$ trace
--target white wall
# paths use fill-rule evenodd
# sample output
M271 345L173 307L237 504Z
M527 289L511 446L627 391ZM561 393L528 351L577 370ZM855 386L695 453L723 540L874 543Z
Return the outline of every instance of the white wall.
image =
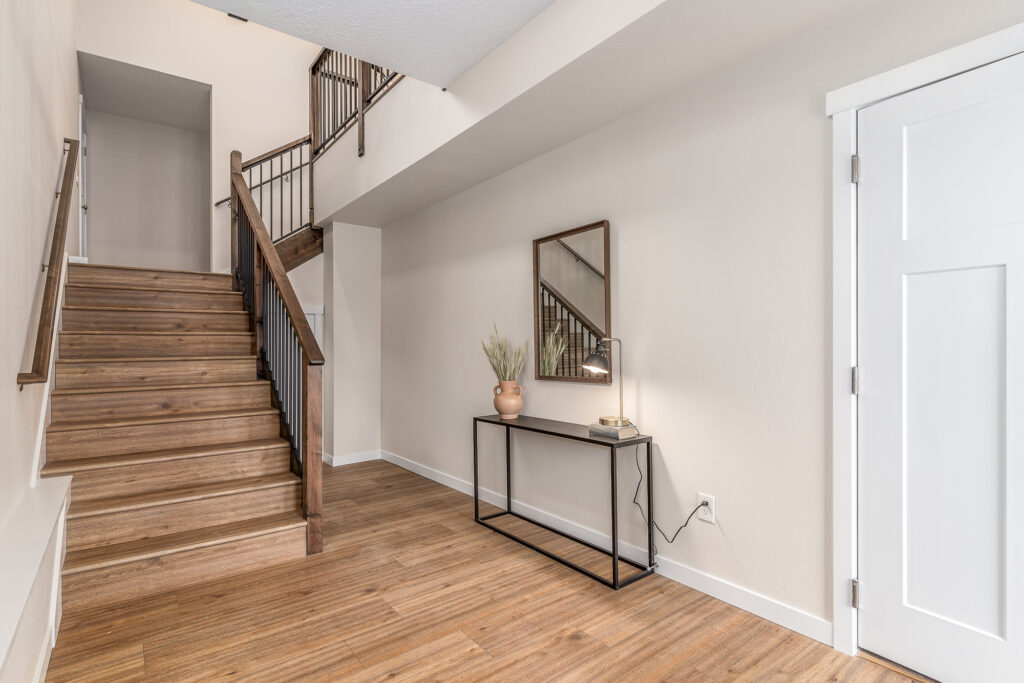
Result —
M0 341L0 431L3 435L3 452L0 456L0 593L0 680L23 680L47 651L47 629L52 628L50 601L54 571L53 559L56 548L53 531L58 527L58 506L39 506L42 487L33 487L35 455L46 399L46 387L32 384L19 392L15 379L18 372L30 370L44 277L40 267L49 258L49 241L56 210L55 192L59 185L63 139L78 136L77 109L78 77L74 37L77 3L71 0L0 3L0 150L0 201L4 247L0 256L0 274L4 295L0 300L0 317L6 330ZM68 247L73 253L77 250L78 202L77 187L71 201ZM31 552L13 540L21 530L38 541ZM13 642L19 648L16 654L8 650Z
M655 438L657 520L670 532L690 512L699 490L717 496L718 526L696 523L673 545L659 543L663 564L696 570L723 594L744 595L786 624L800 622L827 641L831 610L830 519L830 124L823 114L826 91L1024 20L1024 4L1002 0L887 0L840 20L384 228L383 265L382 449L459 479L472 480L471 415L490 413L494 378L478 346L493 322L516 341L532 334L531 239L607 217L611 222L613 333L625 339L626 413ZM607 533L607 468L603 453L530 435L516 436L516 497L549 513ZM523 373L526 414L585 423L615 410L617 388L534 382L529 366ZM629 502L637 474L628 451L619 467L625 540L643 546L643 524ZM502 489L498 456L503 443L497 429L481 429L485 486Z
M0 316L7 330L0 341L0 433L4 433L4 456L0 458L0 528L30 484L36 433L40 422L44 391L42 385L30 385L20 392L14 380L18 372L30 370L44 276L40 267L49 257L49 242L56 211L55 193L60 183L63 138L78 137L77 108L78 79L73 30L78 4L70 0L50 0L28 3L3 3L0 7L0 133L0 204L3 208L4 247L0 263L4 295L0 300ZM70 211L69 248L74 253L79 212ZM72 207L77 205L77 185Z
M236 148L247 159L308 134L308 68L320 47L257 25L234 20L222 13L185 0L91 0L83 5L77 29L77 45L81 51L212 85L211 157L213 202L228 195L229 155ZM210 268L226 272L230 262L229 209L226 204L212 211L213 229L210 248Z
M378 457L380 448L381 328L381 230L374 228L336 223L325 230L325 276L326 310L324 344L326 363L324 378L324 452L335 465Z
M205 271L209 266L210 185L209 135L107 113L87 110L88 152L87 178L89 213L88 253L91 263Z

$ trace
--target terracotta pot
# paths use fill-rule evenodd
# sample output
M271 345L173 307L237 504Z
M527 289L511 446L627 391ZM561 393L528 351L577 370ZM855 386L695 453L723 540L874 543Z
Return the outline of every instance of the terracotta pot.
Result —
M516 419L522 407L523 401L522 396L523 388L514 381L499 381L498 385L494 387L494 406L498 413L501 419L512 420Z

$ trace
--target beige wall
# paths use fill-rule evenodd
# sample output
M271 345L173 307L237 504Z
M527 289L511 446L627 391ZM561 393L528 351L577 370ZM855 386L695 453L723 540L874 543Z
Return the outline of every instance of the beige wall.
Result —
M78 138L77 106L78 76L74 44L74 25L78 4L70 0L40 0L36 2L5 2L0 5L0 145L0 204L3 208L4 249L0 250L0 269L4 295L0 299L0 315L6 330L0 341L0 433L4 434L0 471L0 528L30 485L33 461L44 398L43 385L30 385L20 392L14 380L17 373L30 369L44 275L39 266L49 258L49 241L56 209L55 193L60 183L62 138ZM68 248L75 253L78 227L78 212L72 208ZM71 207L78 206L77 184Z
M336 223L325 231L325 311L324 350L326 361L324 384L324 451L337 465L348 459L364 459L377 456L380 448L381 306L381 230L374 228Z
M257 25L233 20L221 12L184 0L91 0L83 4L77 34L78 50L212 85L211 153L213 202L228 195L229 154L237 148L246 159L308 134L308 68L320 47ZM226 204L212 210L210 265L213 270L227 271L230 260L229 211Z
M672 545L659 543L661 556L820 619L830 619L830 325L831 131L823 110L826 91L1024 20L1024 4L1002 0L887 0L863 10L384 228L383 267L382 449L458 478L472 480L470 416L491 412L492 374L478 346L493 324L517 341L532 337L531 239L560 229L606 218L611 221L613 332L624 339L626 413L655 438L657 520L671 532L694 506L698 490L717 496L718 525L695 523ZM516 498L568 520L607 533L607 462L601 453L524 434L517 437ZM532 356L523 376L526 414L585 423L616 409L617 389L533 381ZM619 466L625 540L643 546L643 524L630 503L637 472L628 451ZM484 485L502 489L499 430L482 428Z
M210 185L209 135L106 113L86 110L86 127L88 138L88 255L92 263L205 271L209 266Z

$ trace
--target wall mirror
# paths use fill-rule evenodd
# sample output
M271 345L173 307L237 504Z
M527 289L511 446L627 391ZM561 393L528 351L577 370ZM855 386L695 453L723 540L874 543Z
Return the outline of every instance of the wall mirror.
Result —
M533 240L534 283L535 351L536 379L545 380L610 384L612 373L597 375L581 367L584 359L593 351L601 338L610 336L611 326L609 232L609 221L602 221Z

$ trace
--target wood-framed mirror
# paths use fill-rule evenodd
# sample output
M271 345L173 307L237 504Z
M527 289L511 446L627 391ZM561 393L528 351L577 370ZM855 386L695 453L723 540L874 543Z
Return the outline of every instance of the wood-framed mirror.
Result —
M609 241L609 223L605 220L533 240L535 344L535 377L539 380L611 384L612 371L599 376L583 368L583 361L596 347L601 338L611 336L611 283Z

